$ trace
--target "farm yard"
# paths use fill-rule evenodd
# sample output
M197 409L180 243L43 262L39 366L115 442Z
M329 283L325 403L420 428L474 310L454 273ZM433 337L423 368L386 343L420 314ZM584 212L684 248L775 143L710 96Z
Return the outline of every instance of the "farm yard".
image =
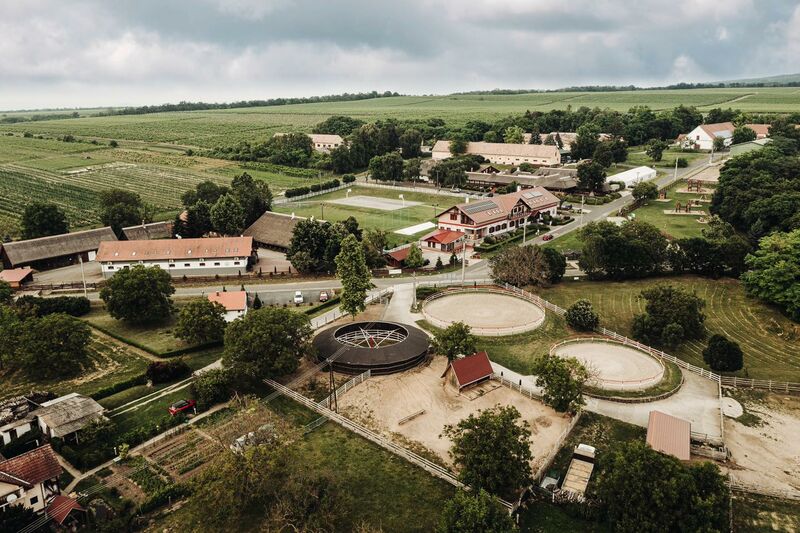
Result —
M744 369L733 375L744 377L782 381L800 382L800 328L774 309L757 300L747 297L740 282L730 279L714 280L691 276L684 277L615 282L584 282L564 283L539 291L541 296L562 307L567 307L577 300L583 298L589 299L600 316L601 324L624 335L631 335L631 323L634 315L643 312L644 302L637 298L641 291L659 283L666 283L695 291L699 297L705 300L706 326L710 333L722 333L738 343L744 352ZM707 368L702 357L702 352L705 347L705 341L688 341L672 352L676 356L695 365Z
M652 224L664 233L672 238L700 237L705 224L698 222L700 216L664 213L668 210L674 211L678 201L683 207L691 200L703 197L709 202L704 202L699 206L693 206L692 211L704 211L707 216L710 203L711 194L705 194L678 192L686 189L687 183L684 179L667 188L667 201L659 200L648 200L646 204L638 208L634 212L637 220Z

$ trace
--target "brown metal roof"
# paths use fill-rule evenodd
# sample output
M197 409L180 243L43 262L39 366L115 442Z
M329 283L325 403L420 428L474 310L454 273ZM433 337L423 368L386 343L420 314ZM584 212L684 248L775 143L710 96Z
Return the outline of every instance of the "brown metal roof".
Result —
M659 411L651 411L649 417L646 441L648 445L655 450L676 457L687 462L690 458L690 438L691 426L688 421L675 417Z
M202 258L206 259L250 256L253 248L253 237L238 237L152 240L123 241L107 242L102 243L97 253L97 261L152 261L173 259L178 260L193 258Z
M275 212L267 211L249 227L242 234L246 236L252 236L255 242L266 246L270 246L285 249L289 248L294 230L299 221L304 220L304 218Z
M20 241L16 241L3 244L4 253L12 267L25 265L33 262L71 255L79 253L97 250L102 242L116 241L117 237L109 226L108 227Z

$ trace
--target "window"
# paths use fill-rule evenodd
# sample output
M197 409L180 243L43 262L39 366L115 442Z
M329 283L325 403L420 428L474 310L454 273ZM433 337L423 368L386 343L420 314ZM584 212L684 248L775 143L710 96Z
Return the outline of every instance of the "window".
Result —
M220 266L220 262L214 262L214 266Z
M450 214L450 220L457 220L458 218L458 213L454 212L453 212L451 213Z
M30 505L34 505L38 503L38 496L34 496L30 498Z
M241 265L240 264L240 261L234 261L234 265L237 266Z
M203 267L207 265L203 262L202 262L198 264L200 265L198 266Z
M176 265L173 263L169 263L168 267L170 268L174 268Z
M108 266L108 270L114 270L115 267L113 266Z
M184 267L189 267L192 265L189 263L184 263Z

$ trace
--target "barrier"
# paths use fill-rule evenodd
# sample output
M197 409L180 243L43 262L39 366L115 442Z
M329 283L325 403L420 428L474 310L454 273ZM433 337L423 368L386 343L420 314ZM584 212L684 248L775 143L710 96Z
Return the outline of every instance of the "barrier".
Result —
M335 394L337 398L339 397L360 383L371 377L371 370L368 369L367 371L354 377L335 390ZM330 409L332 400L334 395L331 395L319 402L320 405Z

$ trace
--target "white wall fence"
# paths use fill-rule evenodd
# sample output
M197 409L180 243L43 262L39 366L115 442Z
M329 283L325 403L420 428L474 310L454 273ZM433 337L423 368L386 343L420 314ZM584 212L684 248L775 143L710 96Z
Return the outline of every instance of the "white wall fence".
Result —
M526 396L532 399L541 399L541 394L528 386L522 384L521 381L513 381L499 374L494 373L491 379L498 381L503 385L517 391Z

